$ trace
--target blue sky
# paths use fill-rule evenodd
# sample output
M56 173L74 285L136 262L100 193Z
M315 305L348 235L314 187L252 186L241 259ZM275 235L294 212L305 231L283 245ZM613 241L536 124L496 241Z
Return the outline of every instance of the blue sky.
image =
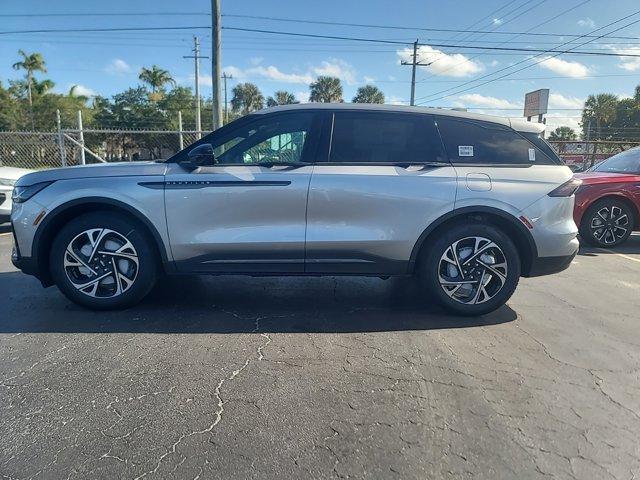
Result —
M551 89L549 124L577 126L580 105L589 93L608 92L623 96L631 95L640 80L640 59L568 55L545 59L544 55L502 72L506 73L539 60L540 63L504 79L479 86L483 81L467 83L536 54L509 52L481 52L467 48L441 48L431 44L488 45L529 48L551 48L571 39L567 37L508 37L497 33L475 34L418 31L412 28L473 29L496 32L524 32L541 23L547 23L531 31L583 35L636 11L640 6L636 0L499 0L469 1L399 0L337 1L251 0L241 1L222 0L223 14L261 16L407 27L407 30L283 22L225 16L223 26L413 42L417 37L424 45L419 53L422 62L436 61L429 67L418 68L416 97L428 106L458 106L501 115L520 116L524 93L539 88ZM341 77L347 100L351 99L358 87L371 82L383 90L389 103L408 103L411 69L399 63L408 56L407 46L292 37L223 30L223 67L234 76L230 88L239 81L254 81L267 96L279 88L288 90L305 100L309 82L322 73ZM193 85L193 61L181 57L190 54L193 33L200 37L204 55L210 55L210 34L206 28L180 31L18 34L0 36L0 78L3 82L21 75L10 67L17 59L17 48L43 53L57 90L66 92L75 83L87 92L109 96L137 83L139 67L156 64L170 71L180 84ZM119 27L208 26L209 0L79 2L75 1L3 0L0 15L0 31L31 29L58 29ZM582 48L611 52L640 53L640 39L600 39ZM209 60L201 61L203 95L211 95L211 69ZM627 37L640 37L640 22L614 34ZM10 16L11 14L77 14L73 16ZM640 18L640 15L597 33L603 33ZM79 16L85 14L129 14Z

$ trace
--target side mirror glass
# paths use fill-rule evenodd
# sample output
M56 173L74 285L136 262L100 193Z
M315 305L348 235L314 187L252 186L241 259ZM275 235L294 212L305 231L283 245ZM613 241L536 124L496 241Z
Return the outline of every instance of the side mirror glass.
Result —
M215 164L215 159L213 147L209 144L202 144L189 151L187 156L187 160L180 162L182 166L190 170L193 170L202 166L211 165Z

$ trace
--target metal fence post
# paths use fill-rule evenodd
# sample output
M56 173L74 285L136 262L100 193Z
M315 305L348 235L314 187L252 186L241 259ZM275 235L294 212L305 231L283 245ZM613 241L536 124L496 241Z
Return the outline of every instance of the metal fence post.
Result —
M183 132L182 116L181 111L178 111L178 120L179 140L179 149L182 150L184 149Z
M79 142L81 146L80 151L80 156L81 164L84 165L86 164L86 160L85 147L82 116L82 111L78 110L77 114L77 118L79 134Z
M61 123L61 118L60 111L56 109L56 115L58 135L58 139L61 161L61 166L67 166L66 155L64 141L64 134L62 130Z

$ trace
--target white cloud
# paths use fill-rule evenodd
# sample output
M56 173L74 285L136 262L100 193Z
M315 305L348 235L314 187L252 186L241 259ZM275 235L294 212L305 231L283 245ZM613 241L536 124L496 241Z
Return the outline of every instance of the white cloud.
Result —
M634 72L640 70L640 57L628 57L622 56L618 65L618 67L622 69L627 71ZM610 45L609 48L618 54L622 55L627 54L640 55L640 47L628 47L628 48L613 46Z
M249 60L249 62L253 65L258 65L262 63L264 59L263 57L251 57Z
M357 83L355 70L352 65L341 59L332 59L329 61L323 61L320 66L312 67L312 72L319 76L321 75L326 76L331 76L336 77L345 82L349 85L353 85Z
M501 63L497 60L492 60L489 65L492 67L495 67L499 65Z
M294 94L297 101L301 103L308 103L310 95L308 91L299 91Z
M502 24L503 23L503 19L498 18L494 18L493 20L493 24L498 26Z
M271 65L267 67L257 66L249 69L244 72L248 75L254 75L266 78L272 80L287 83L309 84L313 81L313 77L311 75L307 74L285 73L280 71L277 67Z
M581 27L591 28L592 29L596 27L596 25L593 19L587 17L587 18L582 19L578 20L577 24Z
M71 90L71 88L74 88L73 92L75 97L76 96L80 96L93 97L97 95L97 92L90 88L80 84L69 85L69 90Z
M555 57L547 57L539 63L540 66L554 72L567 77L578 78L583 78L590 74L590 69L585 65L581 63L573 61L568 61Z
M561 126L567 126L573 129L576 133L580 134L581 130L580 123L581 119L579 117L571 116L567 116L567 114L563 112L557 113L551 113L545 115L546 121L546 132L547 136L555 129Z
M560 108L573 108L582 109L584 105L584 100L577 97L565 96L561 94L555 93L550 93L549 98L549 109Z
M108 73L115 75L120 75L129 73L133 70L130 65L122 59L116 58L107 65L104 70Z
M522 107L522 104L512 102L508 100L474 93L475 94L466 94L458 97L463 103L456 103L456 107L463 107L467 104L496 109L509 109Z
M391 96L385 100L387 104L396 105L407 105L408 103L407 101L399 97L395 96Z
M368 76L364 76L363 79L364 82L367 83L375 83L375 78Z
M245 72L241 69L237 67L233 66L227 66L223 68L223 70L227 75L231 75L235 79L241 80L245 78L246 77Z
M418 48L417 55L419 63L427 64L433 62L431 65L418 67L427 70L434 75L457 77L466 77L478 73L483 70L482 64L473 61L461 54L448 54L427 45L423 45ZM412 48L405 48L396 52L401 61L411 62L413 50Z

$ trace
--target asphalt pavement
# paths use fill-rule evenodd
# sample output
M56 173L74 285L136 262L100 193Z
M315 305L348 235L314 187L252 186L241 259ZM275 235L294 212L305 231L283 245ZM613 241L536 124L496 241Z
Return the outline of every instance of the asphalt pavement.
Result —
M2 479L103 479L216 478L303 479L316 478L633 479L640 474L640 235L614 251L583 249L569 270L554 276L522 280L507 307L481 318L453 318L430 304L411 279L196 277L165 277L141 306L122 312L93 313L71 304L55 288L43 289L36 280L16 271L10 263L11 236L6 228L0 236L0 473Z

